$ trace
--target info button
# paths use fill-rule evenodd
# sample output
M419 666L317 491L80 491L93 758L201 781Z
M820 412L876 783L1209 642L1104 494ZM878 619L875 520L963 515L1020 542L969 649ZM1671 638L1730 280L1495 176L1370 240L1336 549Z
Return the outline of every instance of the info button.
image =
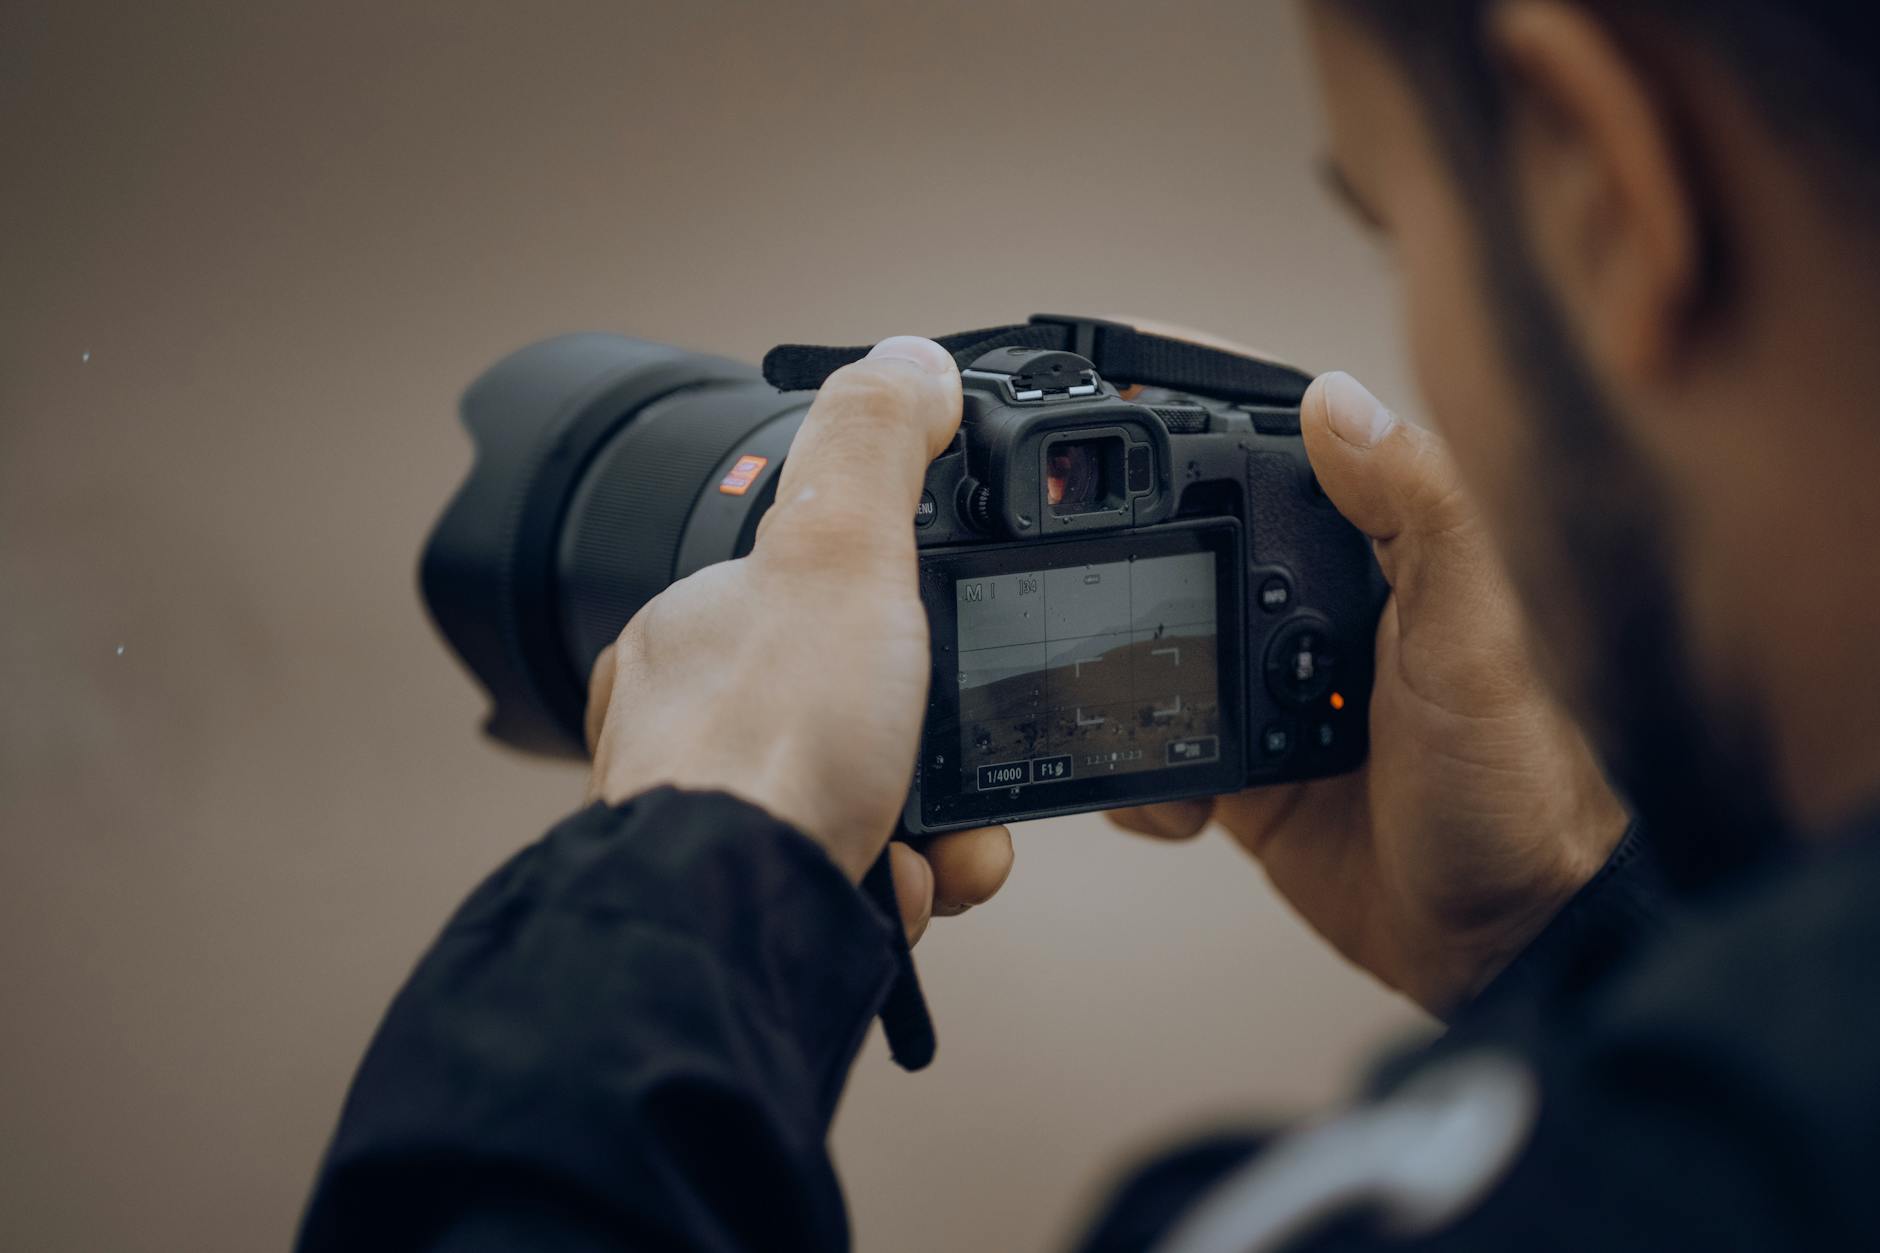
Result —
M1259 602L1262 609L1269 613L1278 613L1287 609L1292 603L1292 588L1290 582L1282 576L1274 576L1267 579L1259 590Z

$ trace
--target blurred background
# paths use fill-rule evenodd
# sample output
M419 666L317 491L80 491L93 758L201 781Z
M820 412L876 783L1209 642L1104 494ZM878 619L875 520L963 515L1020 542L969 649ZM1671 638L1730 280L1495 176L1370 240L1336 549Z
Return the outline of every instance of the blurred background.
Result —
M753 359L778 340L845 343L1012 321L1040 308L1172 319L1269 348L1310 368L1347 367L1410 410L1383 267L1315 186L1315 108L1296 15L1284 0L1001 0L1000 4L512 3L20 4L0 6L0 1024L0 1246L25 1249L246 1250L286 1246L353 1067L389 997L455 903L487 871L581 801L582 773L500 752L479 739L480 697L432 632L414 591L415 554L470 456L453 408L461 386L510 348L566 329L610 329ZM1015 877L997 902L932 928L919 956L943 1043L934 1069L908 1077L870 1041L833 1136L861 1249L1050 1248L1066 1241L1110 1175L1172 1135L1235 1117L1295 1115L1342 1093L1368 1056L1426 1022L1314 940L1224 837L1157 847L1082 818L1020 829Z

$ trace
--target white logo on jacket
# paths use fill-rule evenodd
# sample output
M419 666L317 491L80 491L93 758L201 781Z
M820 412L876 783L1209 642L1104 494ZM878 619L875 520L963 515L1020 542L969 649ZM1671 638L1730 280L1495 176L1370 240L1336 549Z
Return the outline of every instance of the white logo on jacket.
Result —
M1470 1212L1505 1175L1531 1137L1539 1107L1539 1086L1527 1067L1506 1056L1479 1053L1461 1056L1415 1077L1386 1099L1287 1136L1215 1186L1157 1248L1160 1253L1256 1253L1283 1248L1333 1218L1361 1207L1375 1212L1384 1230L1403 1238L1432 1232Z

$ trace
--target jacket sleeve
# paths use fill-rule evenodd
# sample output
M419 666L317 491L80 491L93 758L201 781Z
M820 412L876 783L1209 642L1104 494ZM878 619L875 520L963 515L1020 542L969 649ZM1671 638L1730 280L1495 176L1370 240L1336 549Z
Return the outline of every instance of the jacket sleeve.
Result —
M1601 869L1561 910L1542 931L1455 1019L1458 1025L1516 1008L1539 1013L1580 997L1664 931L1675 910L1672 893L1656 866L1646 829L1634 821Z
M730 796L655 790L620 807L596 805L568 819L489 878L455 915L395 999L357 1074L301 1227L302 1250L667 1249L840 1249L848 1246L847 1220L824 1141L846 1073L895 973L892 925L805 836Z

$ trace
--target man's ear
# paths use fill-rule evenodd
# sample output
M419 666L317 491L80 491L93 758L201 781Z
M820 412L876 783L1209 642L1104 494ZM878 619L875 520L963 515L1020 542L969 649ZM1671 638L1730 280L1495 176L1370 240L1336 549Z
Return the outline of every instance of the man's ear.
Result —
M1680 159L1674 120L1630 53L1586 6L1561 0L1514 0L1491 8L1486 38L1505 76L1509 113L1504 147L1533 254L1586 351L1600 370L1622 384L1638 384L1676 365L1685 331L1700 294L1702 231L1694 190Z

